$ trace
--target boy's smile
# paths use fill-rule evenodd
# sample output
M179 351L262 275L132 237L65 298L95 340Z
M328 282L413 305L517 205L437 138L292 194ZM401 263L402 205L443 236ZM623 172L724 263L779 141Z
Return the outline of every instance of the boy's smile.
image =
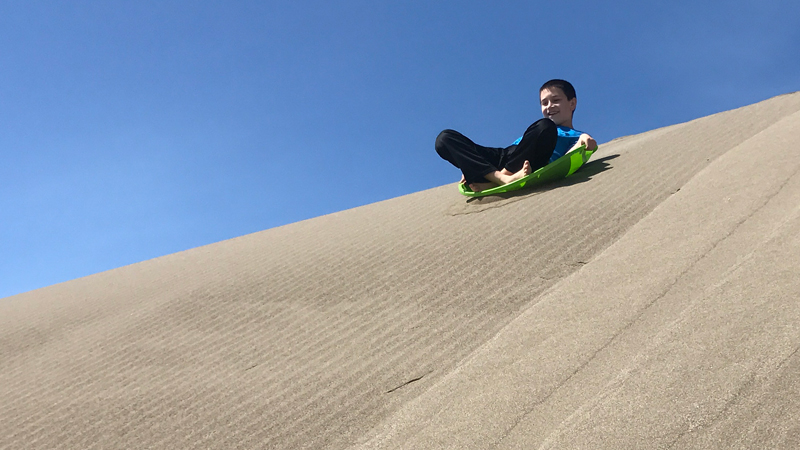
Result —
M577 102L577 97L569 100L560 88L546 88L541 91L540 95L541 107L543 116L552 120L556 125L565 126L572 128L572 118Z

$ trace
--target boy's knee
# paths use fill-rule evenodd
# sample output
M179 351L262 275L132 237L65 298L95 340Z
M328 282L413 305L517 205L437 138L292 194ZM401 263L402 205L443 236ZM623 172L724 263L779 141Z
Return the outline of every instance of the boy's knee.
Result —
M455 131L450 129L446 129L439 133L436 139L435 144L435 149L441 156L442 152L446 152L446 142L451 139L455 132Z
M547 118L542 118L530 125L526 131L526 132L531 131L537 130L541 132L548 132L552 130L553 132L557 132L557 127L555 123L551 119Z
M524 134L529 135L531 134L541 136L550 136L557 137L557 126L551 119L547 118L543 118L535 122L528 127Z
M457 133L457 132L451 129L445 129L439 133L436 139L436 143L438 144L451 137Z

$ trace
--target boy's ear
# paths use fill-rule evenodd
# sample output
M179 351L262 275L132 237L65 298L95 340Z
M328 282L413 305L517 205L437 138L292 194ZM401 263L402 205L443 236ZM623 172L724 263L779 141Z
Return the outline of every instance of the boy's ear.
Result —
M577 105L577 97L572 98L574 99L569 100L571 111L574 113L575 110Z

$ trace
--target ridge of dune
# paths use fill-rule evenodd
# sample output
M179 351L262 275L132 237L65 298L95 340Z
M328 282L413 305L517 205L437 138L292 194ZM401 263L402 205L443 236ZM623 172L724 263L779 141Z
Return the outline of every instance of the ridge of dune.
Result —
M653 289L623 275L644 269L628 261L608 260L623 251L628 255L646 254L651 248L636 236L648 223L665 227L679 219L665 212L685 203L703 200L698 193L708 187L709 197L726 181L719 167L741 170L747 151L783 141L785 133L776 123L797 128L800 93L776 97L756 104L606 143L584 168L563 183L506 198L464 201L453 184L221 242L6 298L0 303L0 448L344 448L361 442L389 447L454 446L456 443L483 449L482 444L525 448L532 442L545 447L565 442L595 443L592 432L602 428L611 432L623 421L612 414L598 415L595 421L581 411L595 411L623 401L637 379L647 388L647 376L637 374L656 368L638 346L624 345L636 331L642 344L663 351L664 343L682 343L668 340L669 332L652 324L662 341L645 339L649 315L656 307L675 308L670 318L680 317L679 301L670 304L665 296L648 308L644 294L632 311L622 311L614 301L613 290ZM543 327L554 336L574 327L582 340L551 342L555 347L543 351L542 342L517 363L553 357L552 368L523 383L512 369L496 372L510 362L486 357L487 347L515 346L532 339L524 323ZM765 230L763 215L774 209L764 206L709 252L691 234L672 244L689 246L663 274L685 266L686 255L705 254L678 277L675 286L690 285L690 274L716 250L718 253L749 226ZM591 310L579 295L569 296L566 303L554 300L570 279L594 280L595 285L583 286L606 294L606 310ZM758 165L759 178L771 187L786 177L784 188L766 202L792 202L796 177L784 174L797 162L791 158L774 173ZM764 396L775 395L775 387L795 382L784 368L783 377L762 369ZM758 420L761 396L740 389L742 402L727 407L753 413ZM746 212L753 203L741 203L766 198L766 187L743 192L744 197L730 204ZM615 287L587 274L615 263L619 270ZM789 239L795 218L779 215L785 227L773 229L774 240ZM735 215L727 211L703 219L726 225L711 234L719 238ZM592 347L630 322L612 344L592 354ZM611 318L593 334L580 326L605 314ZM519 407L547 390L552 394L522 415ZM630 389L608 389L623 368L634 374L616 383ZM613 355L638 355L639 365L621 363ZM723 437L732 416L713 421ZM551 322L535 323L533 312L550 313ZM486 390L454 398L467 385ZM786 329L783 342L790 347L796 336ZM556 345L572 346L573 353L555 353ZM454 382L471 373L477 374L462 387ZM673 419L666 432L673 433L681 427ZM754 251L749 261L765 258L763 251ZM699 446L690 433L678 438ZM554 318L572 304L572 314ZM761 345L768 336L758 335L753 345ZM425 420L431 425L417 429L414 422ZM754 374L750 365L738 375ZM795 367L793 358L781 367Z

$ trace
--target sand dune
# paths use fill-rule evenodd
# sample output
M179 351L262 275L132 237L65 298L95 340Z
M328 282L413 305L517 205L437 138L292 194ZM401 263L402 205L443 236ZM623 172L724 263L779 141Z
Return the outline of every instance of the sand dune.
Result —
M588 166L562 183L504 198L465 199L450 185L186 251L4 299L0 303L0 448L797 448L800 444L800 278L800 154L792 137L800 130L800 94L790 94L753 105L603 144Z

